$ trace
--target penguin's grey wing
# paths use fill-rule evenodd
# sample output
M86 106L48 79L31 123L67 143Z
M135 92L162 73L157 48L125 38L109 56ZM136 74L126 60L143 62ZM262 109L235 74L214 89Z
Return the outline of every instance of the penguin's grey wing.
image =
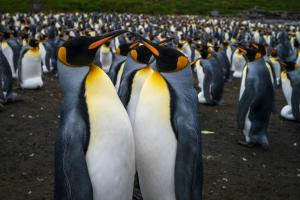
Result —
M121 101L125 107L126 108L128 103L130 99L131 89L132 82L135 75L138 70L143 68L147 65L135 62L130 56L128 56L125 64L123 73L121 79L119 88L118 93L119 97Z
M254 82L252 79L247 79L245 82L245 89L239 102L237 118L237 122L239 130L244 128L245 121L245 118L249 110L250 106L253 101L255 97Z
M8 62L1 49L0 50L0 67L2 68L1 80L3 83L2 87L2 91L5 92L10 93L12 91L12 87L13 81L11 69Z
M115 86L115 84L116 84L118 72L121 66L124 62L126 59L126 57L124 56L115 56L112 64L108 73L108 75Z
M171 106L172 126L177 138L177 147L175 167L175 189L176 199L202 200L202 183L203 179L202 170L202 157L200 115L199 107L196 90L194 88L191 67L187 67L184 70L173 73L162 73L167 82L170 90L171 98Z
M206 100L206 102L210 104L211 103L212 103L211 95L210 94L210 90L212 79L212 75L210 70L206 70L208 69L204 66L203 65L203 70L205 75L204 77L203 84L203 88L204 96Z
M292 72L293 77L289 77L291 78L292 88L292 95L291 100L292 108L292 112L296 120L299 121L300 119L300 112L299 108L300 100L300 70L295 70L297 71Z
M13 52L13 56L14 70L17 70L18 65L18 61L20 54L21 48L22 48L20 44L16 41L18 40L12 39L11 39L7 41L8 45L12 48Z
M67 113L62 112L62 120L60 124L59 132L56 139L55 150L55 188L54 199L58 200L73 199L82 199L93 200L93 193L91 181L89 175L87 166L85 158L85 153L87 148L88 142L87 134L88 132L88 128L87 124L84 119L80 116L80 112L77 108Z
M46 52L45 60L45 64L48 71L50 71L50 67L51 63L50 65L51 53L52 55L51 51L52 53L51 45L50 43L46 41L47 42L43 42Z
M22 60L27 51L30 49L30 46L26 46L22 47L20 54L20 56L18 62L18 79L21 83L22 81L21 75L22 73Z

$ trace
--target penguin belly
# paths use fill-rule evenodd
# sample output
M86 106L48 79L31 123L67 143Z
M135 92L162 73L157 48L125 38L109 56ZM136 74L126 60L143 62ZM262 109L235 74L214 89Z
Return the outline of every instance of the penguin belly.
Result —
M42 66L43 72L48 73L49 71L46 66L46 51L42 43L40 43L39 46L40 51L41 55Z
M107 200L131 200L132 196L135 171L134 144L132 129L129 118L124 107L119 98L111 81L104 71L98 67L92 66L91 70L88 74L85 84L85 94L90 126L90 138L87 150L86 157L87 166L93 189L93 198L96 200L100 199Z
M120 86L121 80L124 70L125 64L125 60L121 65L119 71L118 69L116 84L115 85L116 91L118 91Z
M236 78L241 78L242 76L242 74L243 68L246 63L246 62L243 56L238 54L239 53L235 53L233 57L232 66L233 72L234 70L233 77Z
M300 50L298 50L298 54L296 62L297 65L300 66Z
M12 76L15 80L17 78L17 74L14 68L13 55L13 51L11 47L5 42L3 42L2 45L2 51L7 60L9 64L12 75Z
M20 84L21 88L26 89L34 89L39 88L43 86L42 75L41 60L39 56L39 54L35 54L30 51L32 50L29 50L24 56L21 62L20 80L21 80Z
M281 77L281 68L279 62L272 59L270 59L273 65L275 73L276 79L276 83L278 87L280 85Z
M137 107L138 102L143 85L146 79L150 76L153 71L152 70L148 65L147 67L138 71L135 75L132 83L131 90L130 99L128 103L127 108L128 114L132 124L134 124L135 120L136 109Z
M112 63L112 53L111 53L109 48L103 46L102 48L101 46L100 53L100 61L102 65L103 70L107 73L108 72L109 72L110 67Z
M154 72L145 82L141 92L138 104L134 126L134 130L136 153L136 163L141 191L142 195L145 200L175 200L175 184L174 180L175 170L175 162L177 145L177 141L171 124L170 93L166 82L158 72Z
M283 71L281 75L282 81L282 90L283 92L288 105L291 105L292 89L290 81L287 77L286 73L284 72Z
M207 103L204 95L203 83L205 76L204 72L203 71L203 67L199 65L201 64L196 63L197 64L196 69L198 79L199 83L199 87L201 90L198 95L198 99L199 103Z

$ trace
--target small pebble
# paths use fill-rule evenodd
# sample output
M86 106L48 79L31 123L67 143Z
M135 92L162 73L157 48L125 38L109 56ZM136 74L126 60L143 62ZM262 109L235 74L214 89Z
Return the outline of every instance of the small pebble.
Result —
M244 157L241 159L246 162L248 160Z
M222 186L222 189L226 190L224 189L228 188L226 186Z
M30 131L29 136L32 136L34 134L31 132Z
M298 175L296 176L300 178L300 174L296 174Z
M45 180L42 178L37 177L37 181L42 182Z
M13 114L11 114L10 117L13 118L16 116Z
M28 115L28 118L30 119L34 118L30 115Z
M33 153L28 156L30 157L34 157L36 155Z
M293 146L297 147L299 145L296 143L297 142L293 143Z
M30 195L32 194L32 191L30 189L27 194Z
M221 179L225 182L228 182L228 179L226 178Z

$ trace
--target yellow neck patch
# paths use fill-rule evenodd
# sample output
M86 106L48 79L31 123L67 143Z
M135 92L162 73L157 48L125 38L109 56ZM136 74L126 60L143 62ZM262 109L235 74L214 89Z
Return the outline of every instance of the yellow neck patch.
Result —
M40 52L38 47L34 48L33 48L27 51L24 56L40 57L38 56L40 56Z

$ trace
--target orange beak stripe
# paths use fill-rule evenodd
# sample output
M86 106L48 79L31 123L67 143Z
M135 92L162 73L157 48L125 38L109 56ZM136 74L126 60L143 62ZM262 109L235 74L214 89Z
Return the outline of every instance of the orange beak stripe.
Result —
M112 37L107 37L105 38L104 38L91 44L88 48L89 49L94 49L100 46L110 40Z

